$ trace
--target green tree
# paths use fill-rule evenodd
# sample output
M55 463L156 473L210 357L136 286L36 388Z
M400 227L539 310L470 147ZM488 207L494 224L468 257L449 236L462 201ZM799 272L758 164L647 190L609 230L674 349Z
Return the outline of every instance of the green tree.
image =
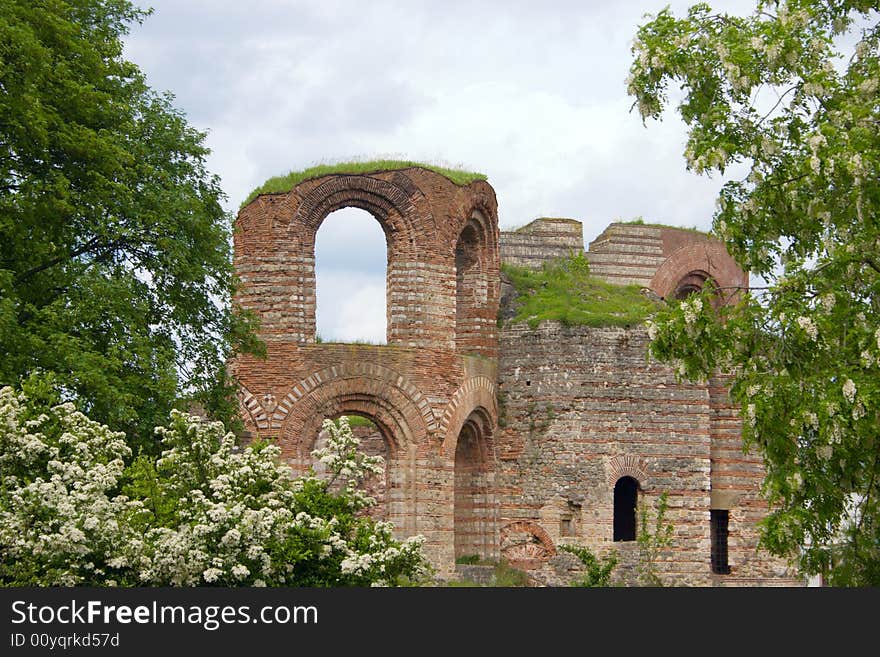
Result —
M190 127L170 99L151 90L137 67L122 57L122 36L146 15L126 0L5 0L0 5L0 354L0 382L13 385L30 376L50 377L94 419L125 431L134 442L146 441L181 393L195 395L210 409L230 415L229 384L223 363L235 349L254 348L247 321L231 311L229 300L234 281L230 253L231 220L220 204L223 198L218 179L206 172L204 135Z
M739 302L720 308L709 302L712 294L732 295L731 289L707 292L661 312L650 327L653 355L674 363L687 378L699 379L719 370L733 373L731 395L742 406L745 444L760 450L766 465L765 491L772 509L762 528L762 544L776 554L794 556L805 573L827 573L834 584L880 584L880 504L878 500L880 453L880 225L878 173L880 114L877 3L860 0L759 1L755 12L745 18L715 13L705 4L694 5L683 19L665 10L637 30L628 87L643 118L659 118L668 102L669 84L680 84L679 112L689 131L685 154L688 168L704 174L737 172L721 188L712 228L742 266L764 280L767 285L730 298Z

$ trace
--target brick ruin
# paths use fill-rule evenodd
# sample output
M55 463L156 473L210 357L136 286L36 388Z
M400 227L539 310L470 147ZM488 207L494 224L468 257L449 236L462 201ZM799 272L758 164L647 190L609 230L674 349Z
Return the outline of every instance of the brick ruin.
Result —
M261 194L238 212L235 235L235 266L242 283L236 302L258 313L268 354L266 360L243 356L230 365L241 384L241 412L249 435L274 438L294 471L308 469L323 419L355 414L372 420L379 433L359 428L371 451L386 457L385 481L371 484L381 502L377 514L393 522L400 536L423 534L426 554L440 575L451 576L460 557L503 558L552 582L560 543L578 543L600 554L618 551L620 578L631 581L638 553L628 518L637 500L651 504L666 491L675 540L658 567L665 582L681 585L792 585L800 582L784 563L757 551L756 523L767 510L757 493L763 476L759 457L742 454L738 413L728 400L722 376L701 385L677 382L671 368L646 359L647 332L642 325L616 328L567 327L548 321L533 329L524 323L498 322L499 308L514 296L500 273L501 261L528 267L583 251L582 223L571 219L539 219L516 231L500 232L494 190L483 180L461 185L422 167L355 175L333 174L299 183L289 193ZM366 209L381 225L387 240L387 345L315 343L315 234L328 214L345 206ZM611 282L639 284L659 297L682 297L711 281L722 287L747 287L748 279L718 242L695 231L616 222L588 246L591 272ZM720 518L726 523L728 572L714 572L710 554Z

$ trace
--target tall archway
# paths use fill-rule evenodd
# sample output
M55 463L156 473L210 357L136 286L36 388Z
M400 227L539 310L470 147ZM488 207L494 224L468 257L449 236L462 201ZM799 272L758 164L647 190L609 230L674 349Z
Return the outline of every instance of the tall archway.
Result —
M486 234L484 226L484 219L479 211L475 211L462 230L457 241L455 251L456 287L456 348L460 351L469 351L477 349L481 343L484 332L482 311L488 303L489 287L487 272Z
M485 410L480 408L472 412L465 421L459 433L456 445L454 468L454 546L456 558L474 555L489 557L494 551L495 524L494 499L492 491L491 449L490 444L491 421Z
M316 342L363 342L373 344L386 344L388 331L387 294L386 289L388 262L386 236L381 226L368 211L352 207L346 207L328 214L318 230L315 239L315 284Z

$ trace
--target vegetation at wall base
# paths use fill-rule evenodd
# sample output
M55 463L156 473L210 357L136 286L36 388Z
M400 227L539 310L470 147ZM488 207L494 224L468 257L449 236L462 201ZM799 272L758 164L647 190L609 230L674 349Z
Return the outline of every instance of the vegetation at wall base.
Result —
M668 507L668 493L664 491L658 499L655 511L650 508L644 498L640 500L637 512L638 524L637 543L639 547L639 558L636 569L639 584L643 586L659 587L664 586L664 581L661 577L658 564L664 552L672 546L674 527L666 518Z
M587 548L582 546L569 544L559 544L559 549L574 555L579 559L585 568L585 573L570 584L575 587L607 587L611 585L612 573L618 562L616 554L612 553L600 558Z
M220 422L210 422L173 410L168 424L156 430L164 449L160 458L143 453L128 464L132 454L124 435L86 417L69 402L49 408L6 386L0 392L0 586L334 586L407 585L427 579L430 569L421 552L422 537L394 540L390 523L374 521L362 512L376 503L359 488L365 476L382 471L382 458L363 455L345 419L324 422L328 445L312 454L328 468L326 479L309 474L293 478L277 447L265 441L241 449Z

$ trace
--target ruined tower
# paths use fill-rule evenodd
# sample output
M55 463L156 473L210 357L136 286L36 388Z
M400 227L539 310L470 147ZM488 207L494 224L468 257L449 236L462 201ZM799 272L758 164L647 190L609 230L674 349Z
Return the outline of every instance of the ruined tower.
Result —
M260 195L241 209L235 225L235 269L242 282L235 302L257 314L268 353L266 361L243 355L232 366L241 384L240 402L246 428L255 437L276 437L284 458L296 471L308 468L322 421L345 415L361 415L376 423L387 448L385 515L401 535L424 534L427 556L442 569L450 570L457 555L497 556L497 525L494 498L494 436L497 425L496 385L498 344L496 320L499 300L499 236L496 197L490 185L481 179L462 186L431 170L415 167L358 175L336 174L305 180L286 192ZM328 214L345 206L367 210L384 230L387 246L387 345L317 343L315 339L315 234Z
M642 557L636 535L636 507L668 496L674 541L656 566L666 583L684 585L790 585L799 581L785 563L758 551L757 524L768 510L758 491L764 474L759 456L742 452L742 423L723 374L701 383L680 380L671 366L648 359L649 333L643 321L600 323L516 320L518 291L502 281L501 262L536 271L572 256L607 288L602 294L634 293L639 300L680 299L711 285L720 304L733 299L749 281L718 240L697 231L636 223L612 223L584 252L581 222L569 218L539 219L515 231L499 232L495 191L482 179L458 184L441 173L416 165L361 174L337 173L307 179L280 192L260 194L241 209L235 225L235 266L242 283L235 302L259 315L269 358L242 356L230 365L241 384L241 412L250 435L276 439L284 459L296 471L308 469L323 419L354 415L369 418L379 431L368 438L386 458L386 480L381 482L382 516L394 523L398 536L424 535L426 555L442 576L452 574L458 558L504 559L550 584L563 566L557 547L568 542L618 557L620 581L633 581ZM384 230L387 247L387 345L319 343L315 335L315 235L326 216L344 206L367 210Z

